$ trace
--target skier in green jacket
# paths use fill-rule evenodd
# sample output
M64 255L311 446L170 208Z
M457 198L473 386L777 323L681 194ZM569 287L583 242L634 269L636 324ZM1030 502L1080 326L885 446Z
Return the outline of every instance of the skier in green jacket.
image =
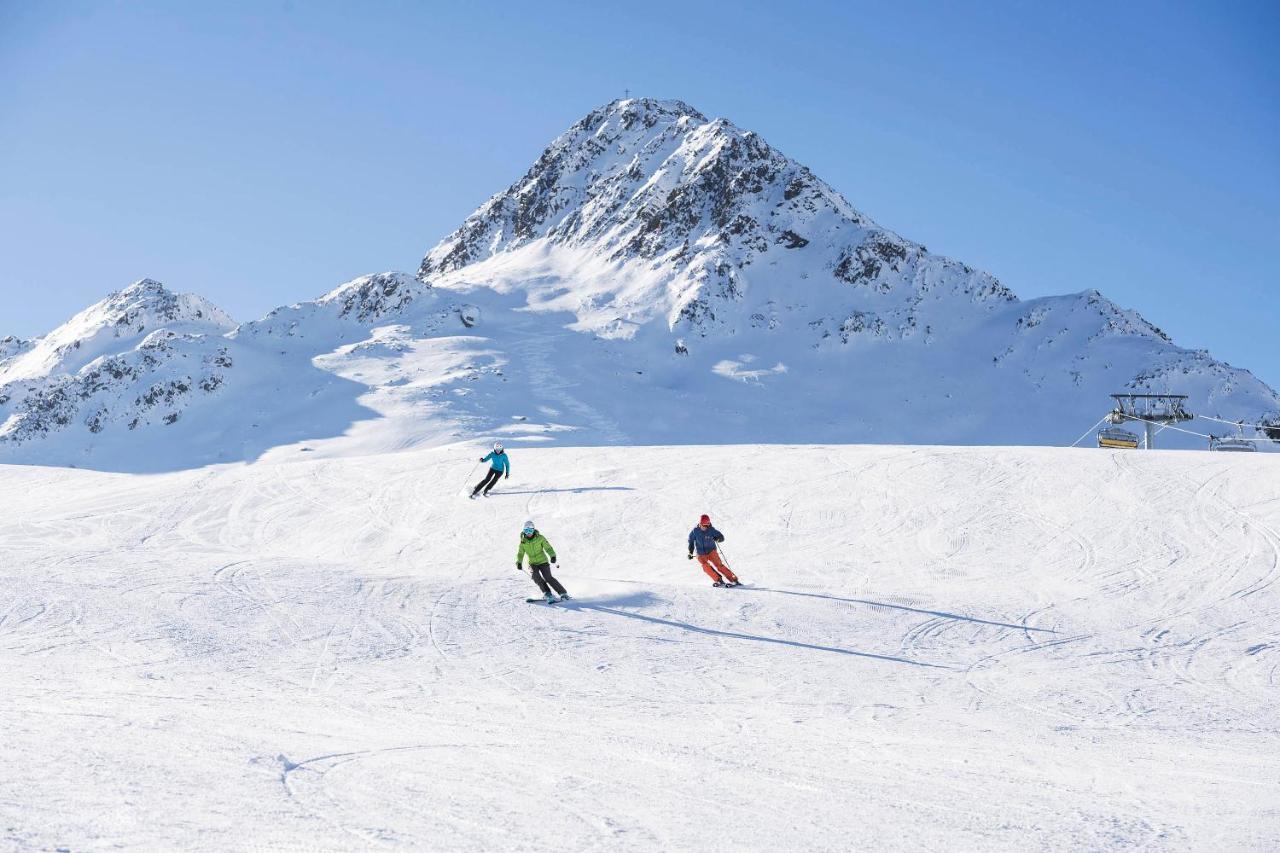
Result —
M516 560L516 570L522 570L525 557L529 559L531 576L543 594L547 604L570 599L569 595L561 583L550 572L550 564L556 563L555 551L545 537L535 527L531 520L525 522L520 539ZM559 600L554 596L551 589L559 594Z

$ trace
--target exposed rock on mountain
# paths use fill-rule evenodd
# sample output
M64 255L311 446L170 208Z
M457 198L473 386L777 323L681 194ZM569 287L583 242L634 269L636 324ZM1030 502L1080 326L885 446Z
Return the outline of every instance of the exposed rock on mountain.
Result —
M233 366L222 336L236 325L225 312L198 296L171 293L159 283L147 278L107 297L41 339L14 348L15 354L0 363L0 440L20 444L78 424L93 435L115 422L131 430L146 423L176 423L193 392L214 392L225 380L225 371Z
M805 317L806 325L821 319L820 335L869 313L892 325L917 322L920 305L942 301L997 304L1015 297L992 276L939 256L874 224L803 166L779 153L757 135L722 119L711 121L681 101L627 100L593 112L552 143L522 179L487 202L424 258L418 277L444 284L486 276L485 263L520 259L537 271L556 257L574 286L568 297L584 328L598 330L616 318L643 323L659 312L674 332L730 333L770 315L814 303L823 316Z

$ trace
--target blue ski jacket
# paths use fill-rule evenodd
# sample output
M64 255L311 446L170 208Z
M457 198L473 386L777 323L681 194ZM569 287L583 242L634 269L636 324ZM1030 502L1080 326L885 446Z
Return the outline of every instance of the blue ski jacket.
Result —
M691 553L695 551L699 555L705 555L716 551L716 542L723 542L725 538L717 529L711 526L704 530L699 526L695 526L689 535L689 548Z
M504 451L492 451L481 460L483 462L490 462L491 469L509 474L509 461L508 457Z

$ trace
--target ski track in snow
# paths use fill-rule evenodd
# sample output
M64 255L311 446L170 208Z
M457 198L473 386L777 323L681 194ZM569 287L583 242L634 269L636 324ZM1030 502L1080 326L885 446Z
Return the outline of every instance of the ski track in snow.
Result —
M464 498L476 449L464 446L371 456L225 466L151 476L0 466L0 653L6 702L0 704L0 849L161 848L546 850L1029 849L1274 850L1280 845L1280 458L1221 454L1003 448L811 446L513 449L514 476L483 501ZM559 551L557 574L577 599L551 608L524 603L534 586L511 567L520 523L532 516ZM749 586L717 591L684 555L686 534L703 510L726 535L725 556Z

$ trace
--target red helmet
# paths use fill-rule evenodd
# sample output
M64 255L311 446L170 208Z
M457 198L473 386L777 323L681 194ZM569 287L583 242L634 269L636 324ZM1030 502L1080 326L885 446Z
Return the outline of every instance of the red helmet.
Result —
M710 524L711 522L709 515L703 514L700 518L699 524Z

